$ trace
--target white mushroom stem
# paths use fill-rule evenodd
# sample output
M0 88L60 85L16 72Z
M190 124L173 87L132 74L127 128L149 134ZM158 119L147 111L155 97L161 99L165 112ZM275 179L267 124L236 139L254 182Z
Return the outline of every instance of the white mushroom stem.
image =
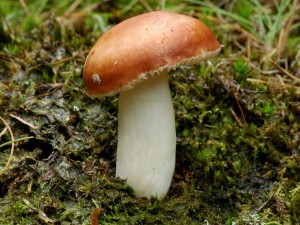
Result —
M117 157L116 176L127 180L127 182L134 190L135 196L149 198L152 196L162 200L167 193L173 176L175 165L176 143L176 137L174 113L167 75L155 75L140 83L132 89L120 93L119 103L118 128L118 138Z

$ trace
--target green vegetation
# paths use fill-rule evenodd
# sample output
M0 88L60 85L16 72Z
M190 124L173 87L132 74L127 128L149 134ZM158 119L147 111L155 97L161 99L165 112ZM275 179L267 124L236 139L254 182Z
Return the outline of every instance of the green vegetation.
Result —
M0 224L6 225L15 224L90 224L90 216L94 208L103 208L98 224L224 224L228 225L269 224L300 224L300 219L300 73L300 35L299 1L293 0L210 1L190 0L151 1L133 0L103 1L90 0L82 1L48 1L44 0L12 1L0 1L0 118L0 220ZM163 201L138 199L134 197L132 189L122 180L114 178L115 155L117 144L117 109L118 95L101 99L90 99L85 95L82 77L82 71L87 53L101 34L114 25L127 18L144 12L161 9L190 15L202 20L210 26L224 47L218 58L197 66L181 68L170 73L170 85L175 109L177 136L177 153L175 174L168 196Z

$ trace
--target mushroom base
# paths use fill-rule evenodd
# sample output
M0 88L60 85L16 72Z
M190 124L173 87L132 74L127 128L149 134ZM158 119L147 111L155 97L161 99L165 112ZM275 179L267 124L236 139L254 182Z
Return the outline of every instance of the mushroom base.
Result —
M147 79L132 89L127 91L121 92L119 99L118 132L117 164L116 169L116 176L126 180L126 181L134 190L135 196L148 198L155 197L159 199L164 198L168 191L173 175L175 166L176 144L176 136L174 112L169 88L167 75L157 75Z

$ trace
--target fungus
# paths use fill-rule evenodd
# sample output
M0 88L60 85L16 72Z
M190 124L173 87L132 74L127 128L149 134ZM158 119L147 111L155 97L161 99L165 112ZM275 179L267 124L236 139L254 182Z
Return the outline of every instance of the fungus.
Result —
M182 65L191 65L216 55L220 52L221 46L207 26L195 18L170 12L155 11L134 17L124 21L112 28L99 38L88 55L84 67L84 78L87 94L91 97L100 97L120 93L118 105L119 109L118 118L118 138L116 172L116 176L126 180L133 189L136 196L149 198L153 196L159 199L163 199L167 193L174 173L176 149L176 136L174 112L168 82L167 73Z

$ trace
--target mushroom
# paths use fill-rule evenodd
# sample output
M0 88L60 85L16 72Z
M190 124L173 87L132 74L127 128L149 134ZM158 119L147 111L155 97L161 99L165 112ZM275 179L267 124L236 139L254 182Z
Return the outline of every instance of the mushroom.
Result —
M195 18L170 12L154 11L128 19L115 26L100 37L87 56L84 68L84 79L87 95L95 98L120 93L119 97L117 162L116 163L116 176L124 179L133 189L136 196L141 197L163 199L167 193L174 173L176 149L176 138L175 121L167 74L170 70L174 70L181 65L191 65L216 55L220 52L221 46L207 26Z

